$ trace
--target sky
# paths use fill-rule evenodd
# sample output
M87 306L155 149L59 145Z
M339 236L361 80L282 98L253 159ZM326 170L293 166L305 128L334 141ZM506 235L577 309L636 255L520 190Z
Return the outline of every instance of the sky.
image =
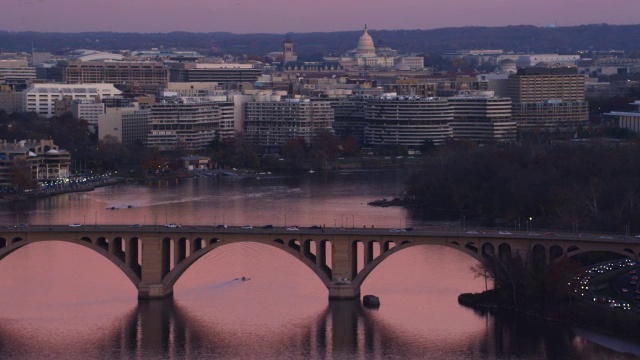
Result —
M545 26L551 24L558 26L569 26L598 23L621 24L640 24L640 0L0 0L0 30L17 31L62 32L104 31L127 32L169 32L173 31L253 33L325 32L362 29L365 23L372 29L431 29L445 27L527 25Z

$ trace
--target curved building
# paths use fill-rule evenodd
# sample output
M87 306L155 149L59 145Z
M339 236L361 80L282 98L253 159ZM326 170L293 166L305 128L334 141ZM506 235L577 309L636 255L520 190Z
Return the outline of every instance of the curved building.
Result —
M411 96L386 96L376 99L372 99L367 102L364 113L366 125L364 130L365 142L369 145L384 145L395 144L402 145L412 148L420 148L427 140L431 140L435 145L440 144L453 135L450 124L453 120L453 110L446 99L440 98L422 98Z
M516 123L512 118L512 104L510 98L504 98L489 96L479 96L457 96L448 98L448 101L454 112L454 120L451 124L456 139L462 139L471 140L480 143L489 143L511 141L516 141L517 128Z

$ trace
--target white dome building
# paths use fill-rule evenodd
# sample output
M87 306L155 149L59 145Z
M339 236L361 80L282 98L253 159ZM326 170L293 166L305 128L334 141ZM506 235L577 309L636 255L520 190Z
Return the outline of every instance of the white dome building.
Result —
M373 39L368 33L367 27L365 24L364 32L359 39L357 47L355 51L355 62L358 66L378 68L392 68L394 65L394 58L390 56L379 56L376 51Z
M359 39L358 44L356 50L356 57L375 57L376 55L374 42L372 38L368 33L367 26L365 25L364 31L363 35Z

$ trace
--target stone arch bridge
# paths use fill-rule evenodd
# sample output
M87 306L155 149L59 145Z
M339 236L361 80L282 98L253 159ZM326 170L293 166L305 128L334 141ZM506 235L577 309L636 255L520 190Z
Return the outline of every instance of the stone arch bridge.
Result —
M438 245L456 249L480 261L483 257L500 256L516 253L526 256L533 254L547 262L589 251L610 251L637 260L640 255L640 239L624 237L600 236L584 238L571 234L557 234L549 236L519 232L510 233L494 231L485 233L458 231L399 231L395 229L313 229L288 230L279 228L268 229L231 227L220 229L209 226L192 226L171 228L159 226L133 226L121 225L72 227L55 225L40 225L25 227L5 227L0 229L0 260L24 246L44 241L64 241L86 247L107 258L125 274L137 288L139 299L165 298L172 295L174 284L187 269L205 254L227 244L243 242L253 242L272 246L294 256L314 272L328 289L330 299L346 299L360 297L360 286L376 266L393 254L406 248L421 245Z

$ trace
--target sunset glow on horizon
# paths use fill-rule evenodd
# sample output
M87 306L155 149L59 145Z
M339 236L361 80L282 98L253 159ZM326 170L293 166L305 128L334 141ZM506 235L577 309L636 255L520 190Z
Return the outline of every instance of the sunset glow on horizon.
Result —
M430 29L447 27L527 25L542 26L550 25L563 26L604 23L613 24L633 24L639 22L637 15L640 11L640 2L636 0L584 0L562 1L541 0L535 1L513 0L455 0L449 1L425 0L371 0L364 2L349 0L302 1L286 0L274 0L263 2L246 0L13 0L4 0L0 17L0 30L18 31L65 32L103 31L130 32L169 32L174 31L252 33L323 32L360 30L366 22L371 29Z

